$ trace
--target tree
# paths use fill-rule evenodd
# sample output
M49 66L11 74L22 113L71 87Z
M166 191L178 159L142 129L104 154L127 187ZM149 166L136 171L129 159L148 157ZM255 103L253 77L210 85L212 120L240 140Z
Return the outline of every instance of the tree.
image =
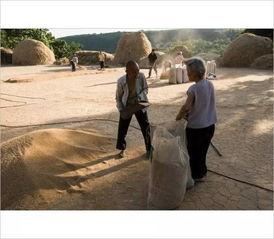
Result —
M48 29L1 29L1 46L7 48L14 49L18 43L25 39L32 39L37 40L42 42L54 52L56 59L58 59L62 57L66 57L70 58L74 52L80 50L81 46L80 44L74 42L70 43L66 43L65 41L58 39L57 39L50 33Z
M273 29L246 29L242 32L245 33L253 33L253 34L262 36L269 37L273 42Z

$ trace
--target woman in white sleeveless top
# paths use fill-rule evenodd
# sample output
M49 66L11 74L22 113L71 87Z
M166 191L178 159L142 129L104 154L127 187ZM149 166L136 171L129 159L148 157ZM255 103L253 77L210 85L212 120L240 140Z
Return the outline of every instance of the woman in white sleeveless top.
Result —
M186 65L189 80L196 83L190 86L187 92L187 99L177 115L176 120L184 118L188 120L186 131L188 152L190 157L190 164L193 178L197 181L201 181L202 178L206 176L207 171L206 160L206 155L212 138L214 134L215 124L217 121L215 101L215 96L213 84L205 78L206 68L204 60L198 57L194 57L184 61Z

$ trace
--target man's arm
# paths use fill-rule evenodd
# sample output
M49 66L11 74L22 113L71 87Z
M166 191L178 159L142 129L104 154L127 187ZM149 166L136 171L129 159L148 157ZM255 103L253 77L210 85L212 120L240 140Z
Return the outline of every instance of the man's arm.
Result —
M185 103L184 104L181 108L176 117L176 120L180 120L185 117L186 117L186 115L189 111L192 105L194 100L194 96L190 94L189 94L187 98Z
M121 111L123 109L123 105L122 101L123 91L121 83L118 80L117 84L116 93L116 106L119 111Z

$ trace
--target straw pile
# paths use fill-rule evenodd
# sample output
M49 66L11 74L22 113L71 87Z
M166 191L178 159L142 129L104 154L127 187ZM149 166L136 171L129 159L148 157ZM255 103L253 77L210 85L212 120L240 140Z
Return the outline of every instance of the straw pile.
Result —
M138 62L139 63L142 58L147 57L152 50L151 44L146 35L142 32L137 32L133 33L127 33L122 36L119 41L117 47L114 60L115 63L124 65L130 60L134 60Z
M11 49L3 48L5 47L0 47L1 51L1 64L12 64L12 57L13 51Z
M162 72L160 76L160 79L169 79L170 70L169 70Z
M13 56L12 63L16 65L38 65L53 64L55 61L55 57L52 51L42 42L36 40L30 39L26 39L19 43L14 50Z
M68 58L64 57L62 58L61 58L55 61L54 64L57 65L66 65L70 64L70 60Z
M257 58L255 60L251 65L250 67L252 68L261 69L273 69L273 54L266 54L268 55L264 55Z
M99 51L79 51L77 52L76 52L78 56L79 64L84 65L99 64ZM105 62L108 64L112 62L114 58L115 57L111 54L106 52L101 52L104 54L105 58Z
M216 61L220 56L220 55L213 53L201 53L196 56L198 56L205 60L206 61L210 61L214 60Z
M184 45L180 45L173 47L170 51L169 53L174 57L178 54L177 53L181 51L184 57L184 58L188 58L192 56L192 54L191 50L190 50Z
M270 38L255 35L250 33L246 33L241 35L233 41L232 42L227 48L224 52L222 59L222 65L228 67L248 67L253 63L255 59L261 56L268 54L272 54L273 43L272 42Z

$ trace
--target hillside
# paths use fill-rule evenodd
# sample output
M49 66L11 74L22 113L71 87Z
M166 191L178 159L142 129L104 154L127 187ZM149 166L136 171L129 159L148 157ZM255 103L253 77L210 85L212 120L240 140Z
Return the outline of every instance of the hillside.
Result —
M172 43L180 41L184 41L192 39L200 39L208 41L213 41L219 39L228 39L232 40L242 32L242 29L172 29L174 30L144 31L148 38L151 42L153 47L158 49L163 50L169 47ZM94 34L87 34L70 36L59 38L67 42L74 42L79 43L83 46L83 50L102 50L107 52L114 53L119 39L124 32L112 32L114 33Z

